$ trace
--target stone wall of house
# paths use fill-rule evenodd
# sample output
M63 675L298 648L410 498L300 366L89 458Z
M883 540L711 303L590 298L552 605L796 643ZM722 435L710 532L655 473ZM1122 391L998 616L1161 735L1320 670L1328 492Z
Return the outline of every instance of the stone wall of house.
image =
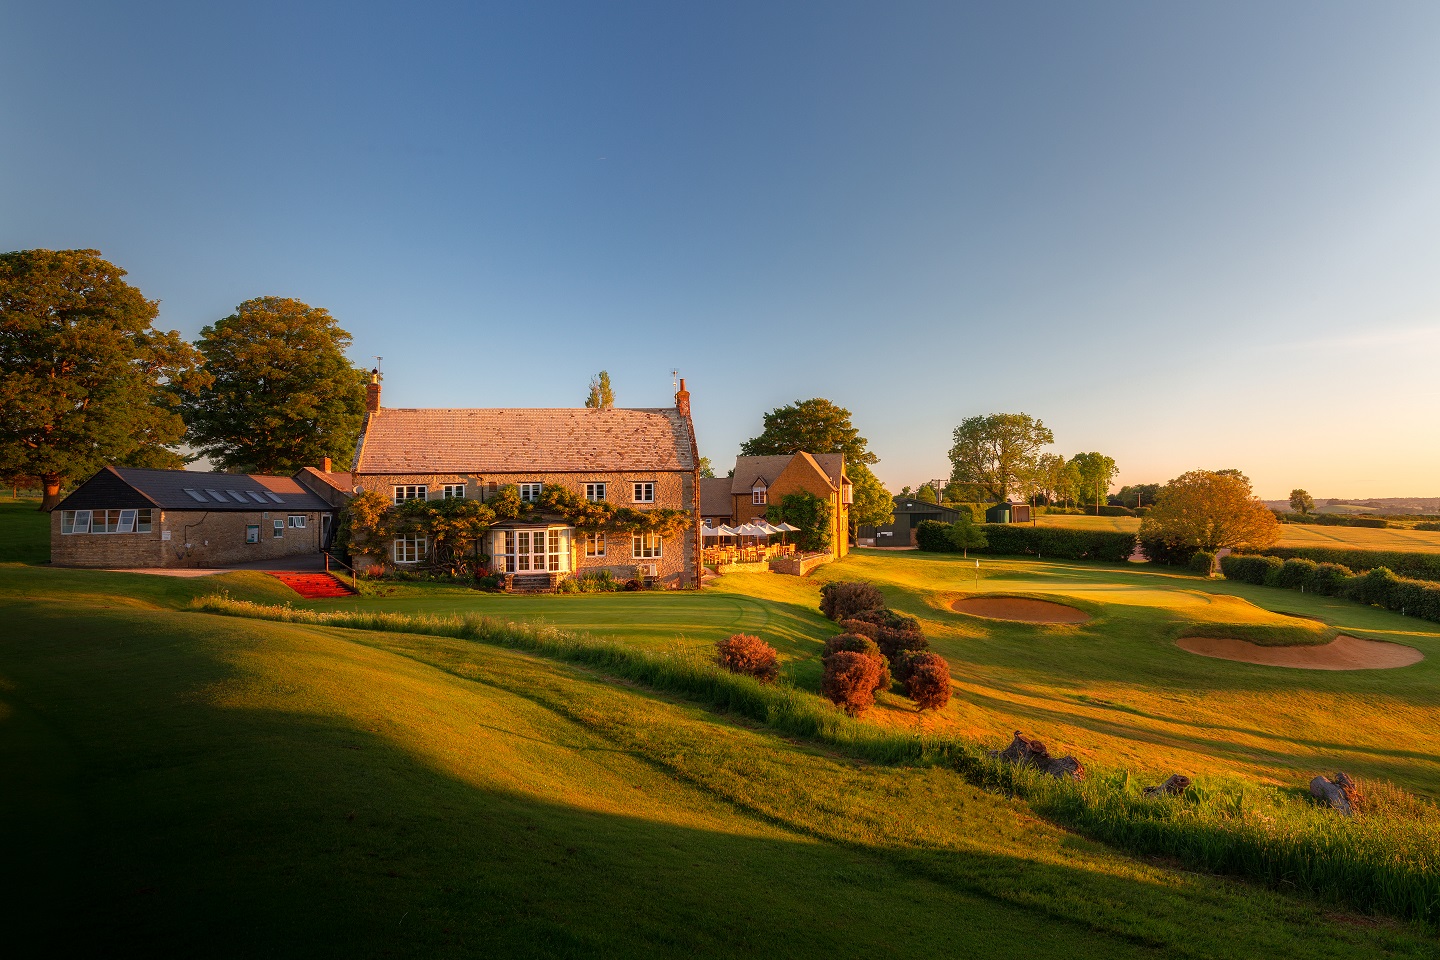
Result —
M320 550L321 513L316 511L154 511L151 533L61 534L62 513L57 509L51 513L51 563L60 566L100 568L193 567L221 567L242 563L313 554ZM279 538L274 537L273 520L286 521L292 515L307 517L305 529L283 527ZM258 543L245 543L247 525L260 526Z
M606 483L606 501L622 508L694 510L697 486L695 471L629 471L625 472L466 474L356 474L355 484L393 500L395 485L426 485L429 499L441 499L444 485L465 483L467 499L486 499L502 486L529 483L558 485L584 498L587 483ZM634 577L636 564L656 564L658 575L668 586L688 586L693 580L697 567L694 529L687 528L662 540L662 557L657 559L634 558L631 534L613 531L607 532L605 557L585 557L583 534L576 532L573 565L576 576L605 569L624 579ZM636 503L633 498L633 483L654 482L654 503Z
M763 518L769 505L779 504L785 495L801 492L805 492L829 501L833 519L833 553L837 558L845 556L849 552L848 537L849 505L841 503L840 494L823 482L817 481L812 482L804 476L794 478L788 470L767 487L767 505L753 505L751 491L733 495L733 515L735 524L743 524L757 517Z

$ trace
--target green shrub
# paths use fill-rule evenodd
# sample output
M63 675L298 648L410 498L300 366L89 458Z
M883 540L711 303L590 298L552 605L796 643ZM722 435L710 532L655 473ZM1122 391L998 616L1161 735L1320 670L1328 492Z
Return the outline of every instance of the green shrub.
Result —
M1260 585L1266 584L1272 577L1278 580L1279 571L1283 568L1283 561L1268 556L1231 554L1221 558L1221 572L1228 579Z
M1199 575L1207 577L1211 576L1215 563L1215 553L1198 549L1191 557L1187 565L1191 571Z
M917 705L919 709L940 710L947 704L951 696L952 686L948 663L937 654L927 652L917 654L910 658L905 685L907 694Z
M1134 550L1136 539L1134 534L1105 531L1098 531L1010 524L982 524L981 528L988 540L984 548L971 548L973 552L997 555L1033 555L1044 558L1122 563L1127 561Z
M1099 516L1113 517L1126 516L1136 516L1135 511L1130 508L1118 505L1100 505L1098 512ZM1082 512L1092 515L1097 515L1093 507Z
M1303 514L1288 512L1275 511L1278 519L1284 523L1371 528L1385 528L1391 525L1385 518L1356 516L1339 514Z
M835 654L844 651L854 652L873 658L876 662L878 673L875 692L889 689L892 682L889 660L883 655L880 648L874 640L859 634L846 633L835 636L826 641L821 660L826 660Z
M1198 548L1194 546L1174 543L1158 538L1151 537L1140 540L1141 550L1149 562L1176 566L1188 566L1191 558Z
M1319 565L1313 561L1303 558L1293 558L1285 561L1279 575L1278 585L1284 588L1306 590L1313 590L1315 578Z
M953 552L954 548L949 536L949 525L938 521L930 520L923 520L916 526L916 545L919 550L934 552Z
M822 694L852 717L860 716L874 705L874 695L879 679L880 671L875 658L844 649L825 658L822 685Z
M882 607L884 606L884 597L880 590L872 584L864 582L848 581L838 581L825 584L821 589L820 611L827 617L836 621L854 618L856 614Z
M1389 608L1392 591L1400 580L1390 569L1383 567L1376 567L1359 576L1353 577L1346 586L1345 594L1348 598L1367 605L1373 605Z
M716 662L727 671L752 677L764 684L774 682L779 676L778 654L774 647L754 635L736 634L718 642Z
M919 622L916 618L899 613L886 607L873 608L855 614L852 619L872 624L878 628L888 628L893 630L916 631L920 630Z
M1417 531L1440 532L1440 522L1430 521L1415 523L1413 529Z

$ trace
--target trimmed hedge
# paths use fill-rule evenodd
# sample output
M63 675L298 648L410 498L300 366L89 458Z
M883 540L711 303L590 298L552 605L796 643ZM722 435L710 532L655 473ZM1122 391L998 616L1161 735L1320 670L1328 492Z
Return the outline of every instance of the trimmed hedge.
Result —
M1037 555L1043 558L1078 560L1091 560L1118 563L1127 562L1137 542L1134 534L1105 531L1092 531L1010 524L979 524L987 539L986 547L969 547L971 553L994 555ZM935 521L922 521L917 528L917 544L920 549L935 552L958 552L948 539L948 525Z
M1283 559L1304 558L1320 563L1340 564L1356 571L1365 571L1384 566L1404 578L1428 581L1440 581L1440 553L1427 553L1415 551L1382 551L1312 547L1272 547L1255 553Z
M1392 525L1384 518L1334 514L1303 514L1288 512L1275 511L1277 518L1283 523L1374 528L1385 528Z
M1148 538L1140 540L1140 546L1147 560L1151 562L1175 566L1188 566L1198 548L1192 545L1176 544L1157 538Z
M1188 566L1191 571L1201 576L1210 577L1213 571L1215 562L1215 553L1198 549L1190 558Z
M1284 561L1272 556L1232 554L1221 559L1221 567L1226 578L1249 583L1300 589L1328 596L1339 596L1434 622L1440 622L1440 583L1400 578L1386 567L1376 567L1362 573L1353 573L1344 566L1326 563L1318 564L1304 558L1294 558Z

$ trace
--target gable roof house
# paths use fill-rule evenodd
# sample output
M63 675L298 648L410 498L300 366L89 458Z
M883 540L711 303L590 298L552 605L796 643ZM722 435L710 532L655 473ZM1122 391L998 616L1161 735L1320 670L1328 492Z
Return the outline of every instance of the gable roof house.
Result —
M329 538L335 507L288 477L175 470L157 470L107 466L66 497L51 514L51 555L54 565L98 568L216 567L318 553Z
M846 471L842 453L814 454L800 452L790 455L766 456L739 456L730 480L731 524L742 524L756 518L763 518L769 504L779 504L786 494L806 492L830 503L832 515L832 554L837 559L849 553L848 530L849 510L853 500L853 487Z
M367 414L351 474L356 490L375 490L397 505L409 499L490 498L506 485L516 486L522 499L534 502L546 486L558 485L583 498L644 511L664 508L688 511L692 520L680 535L580 532L559 518L535 517L495 524L488 536L493 571L513 578L516 586L544 587L572 575L608 569L615 576L630 580L641 567L646 576L673 587L697 585L699 565L699 459L690 412L690 395L681 379L674 408L451 408L395 409L381 407L379 379L371 383ZM398 539L389 546L388 561L395 565L423 563L428 559L428 546L422 536Z

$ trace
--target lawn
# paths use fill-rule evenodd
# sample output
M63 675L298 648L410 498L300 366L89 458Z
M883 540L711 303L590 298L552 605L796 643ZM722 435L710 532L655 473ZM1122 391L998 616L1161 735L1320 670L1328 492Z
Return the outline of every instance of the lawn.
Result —
M816 612L821 580L861 578L880 584L892 606L919 618L934 647L951 665L958 695L942 713L918 716L905 698L884 694L872 716L877 723L949 733L1000 745L1018 728L1074 753L1089 765L1121 767L1161 777L1174 773L1240 776L1269 784L1301 786L1317 773L1339 769L1440 796L1440 732L1433 720L1440 703L1440 626L1341 600L1194 576L1138 563L1126 567L981 558L978 591L1048 597L1081 607L1095 617L1086 624L1063 626L1031 625L979 619L951 612L952 601L977 590L975 561L948 555L860 550L818 571L814 580L756 574L731 574L700 594L615 594L515 597L448 588L398 588L396 596L307 603L315 609L363 609L407 613L479 613L502 620L543 622L645 647L703 649L732 632L756 633L778 647L786 675L802 686L818 689L821 645L836 629ZM1333 672L1256 666L1202 657L1180 650L1173 641L1195 635L1299 639L1324 624L1353 635L1405 643L1420 649L1427 659L1403 669Z
M1405 528L1369 528L1286 523L1280 525L1280 538L1276 545L1283 547L1325 547L1330 548L1433 552L1440 552L1440 532L1421 531ZM1078 515L1043 515L1036 518L1037 525L1103 531L1138 532L1141 520L1133 517L1102 517Z
M39 563L49 563L49 534L50 514L38 511L38 501L23 499L8 499L0 500L0 562Z
M235 574L199 581L30 568L0 565L0 593L8 628L0 637L0 830L11 888L6 940L19 955L125 952L229 956L940 956L958 949L984 956L1426 956L1434 945L1411 927L1326 913L1308 901L1124 857L1033 818L1020 803L971 787L946 768L910 769L854 762L573 667L466 641L221 618L174 608L205 587L265 602L274 598L265 579ZM600 597L631 613L703 596Z

